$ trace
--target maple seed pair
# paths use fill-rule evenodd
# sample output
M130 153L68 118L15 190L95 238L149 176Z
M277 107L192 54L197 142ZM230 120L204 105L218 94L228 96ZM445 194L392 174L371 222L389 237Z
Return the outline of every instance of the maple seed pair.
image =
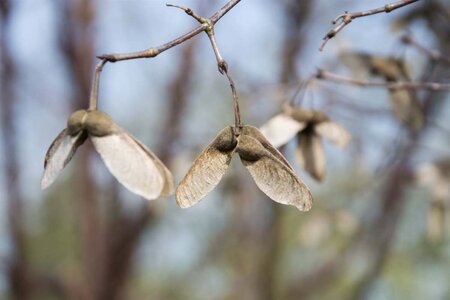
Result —
M112 121L111 117L105 113L95 110L81 110L74 113L69 117L66 128L57 137L51 145L45 157L44 172L41 184L43 189L51 185L62 170L70 161L77 149L81 145L89 138L109 170L117 180L132 192L150 200L172 194L174 189L172 176L170 172L156 156L143 144ZM237 152L259 188L268 196L276 202L295 206L302 211L308 211L312 205L312 196L307 186L298 178L290 165L280 152L271 145L258 129L249 125L244 125L237 136L233 127L228 127L222 130L209 146L202 152L176 190L177 203L183 208L192 206L199 201L217 185L226 171L234 153Z
M337 123L332 121L327 115L320 111L314 110L307 110L300 108L287 105L283 107L283 112L270 119L266 124L261 127L261 131L275 147L279 147L287 143L295 137L297 137L298 145L296 152L297 161L312 177L319 181L323 180L325 176L326 162L323 147L321 141L321 137L326 138L341 148L345 147L349 142L351 137L347 130Z
M176 193L177 203L184 208L190 207L198 202L218 184L225 173L235 152L237 152L242 162L250 173L256 184L268 197L277 202L295 206L302 211L308 211L312 206L313 199L308 187L297 177L292 167L278 150L274 148L258 129L249 125L243 125L238 136L235 135L235 127L225 127L198 157L177 188Z
M173 179L171 173L157 157L143 144L123 129L113 122L110 116L103 112L95 110L80 110L73 113L68 119L67 126L57 137L50 146L45 157L44 172L41 183L42 190L51 185L62 170L70 161L79 146L83 144L87 138L91 140L95 149L100 155L105 164L114 177L129 190L149 200L172 194L174 189Z

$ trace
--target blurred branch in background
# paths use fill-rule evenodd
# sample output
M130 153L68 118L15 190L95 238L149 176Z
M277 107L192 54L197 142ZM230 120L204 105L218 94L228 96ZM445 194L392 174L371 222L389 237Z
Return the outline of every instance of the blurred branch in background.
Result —
M415 47L421 52L428 56L431 60L442 62L450 65L450 58L449 58L445 56L439 51L435 49L431 49L418 41L417 40L414 36L410 34L407 34L402 37L402 42L403 42L408 45L411 45Z
M18 107L18 99L16 96L14 85L16 81L16 67L10 47L11 32L9 31L10 27L10 21L15 3L8 0L0 0L0 59L1 63L0 68L0 73L1 83L0 90L2 147L3 157L5 185L5 196L7 203L7 213L11 246L10 256L7 261L8 277L11 299L31 299L32 289L31 275L30 271L28 258L26 253L27 241L25 218L24 203L19 186L18 138L17 129L17 125L15 120Z
M284 243L283 233L285 229L283 228L284 210L279 204L267 201L269 208L268 215L263 227L258 230L262 231L257 235L261 237L260 244L262 255L259 265L256 269L255 275L257 282L256 289L259 291L257 299L261 299L270 300L279 299L280 285L280 263L282 258ZM298 81L299 77L297 63L301 56L302 52L305 48L305 43L307 28L309 21L309 17L313 10L314 2L309 0L304 1L286 0L281 3L284 14L283 30L284 34L280 55L281 67L279 77L279 83L282 84L292 81ZM291 97L284 92L280 102L285 102Z
M375 87L389 89L424 89L436 91L450 91L450 84L434 82L409 82L391 81L387 82L383 81L373 81L354 78L344 76L320 69L319 69L315 76L318 79L332 81L340 83L349 84L365 87Z
M369 28L360 49L342 49L365 58L377 58L398 71L401 62L409 72L398 77L374 72L373 65L360 68L371 77L366 80L356 74L346 77L319 69L320 84L305 87L314 92L314 103L302 101L342 122L352 134L352 153L335 154L325 145L329 175L323 185L311 184L315 194L315 206L307 215L276 204L263 196L251 179L234 168L232 176L225 177L210 201L190 210L160 210L167 202L130 202L121 196L116 181L110 176L97 181L93 175L96 158L89 147L82 147L70 181L62 181L47 193L36 196L36 201L27 203L27 217L24 210L27 182L19 186L18 177L35 180L22 166L29 161L25 149L20 148L28 123L15 120L20 108L20 117L41 120L32 115L36 108L20 98L35 89L26 84L17 88L20 76L43 67L64 65L69 97L65 104L71 111L87 107L95 60L95 43L106 41L102 48L132 41L134 34L138 39L168 38L173 28L161 25L169 19L160 15L149 2L124 3L81 0L55 0L42 10L54 12L59 54L54 62L40 65L33 55L20 57L12 50L19 45L33 44L28 35L29 18L36 17L35 6L15 5L14 1L0 0L1 17L0 58L1 150L8 222L8 290L1 291L0 298L7 293L10 299L84 299L89 300L156 299L166 300L245 299L309 299L448 298L448 235L433 245L427 241L426 210L434 205L425 190L415 187L415 173L417 165L448 159L449 131L445 126L449 111L447 88L450 46L450 9L445 1L399 1L404 4L417 2L390 19L380 28ZM251 82L267 81L240 99L245 113L257 119L270 112L273 103L250 100L265 97L277 104L289 100L302 73L317 63L330 62L329 55L306 51L308 37L320 34L323 23L313 15L328 13L340 5L324 1L267 0L263 5L246 0L220 29L232 32L217 37L236 73L240 89L245 90ZM123 88L124 93L134 92L148 100L148 84L164 84L164 113L143 112L144 116L157 119L162 128L156 152L166 164L176 170L179 164L187 164L185 145L201 141L208 125L224 122L223 110L231 94L215 76L216 66L207 44L199 38L186 40L205 30L199 27L193 31L159 47L139 52L106 56L110 61L153 56L157 48L167 49L187 40L177 50L160 57L158 64L151 62L152 74L131 87L121 85L128 74L116 74L111 86ZM425 114L423 126L412 128L392 117L389 102L393 88L409 89ZM416 50L400 58L384 53L389 43L398 43L398 38L386 28L393 23L397 29L414 28L417 33L401 40ZM240 1L232 0L213 15L215 22ZM342 57L335 57L330 50L333 66L346 65ZM34 93L32 102L41 106L45 94ZM371 40L372 30L386 38L382 46L377 39ZM42 88L58 95L59 88L49 85ZM443 217L441 213L431 224L439 227ZM378 88L355 88L354 84L373 85ZM217 3L205 1L206 12ZM284 150L288 155L295 149L287 145ZM266 43L273 33L277 43ZM147 68L141 60L134 68ZM260 21L267 12L273 19ZM356 31L349 31L351 38L358 38ZM48 38L39 37L39 43L47 43ZM194 130L196 137L182 134ZM336 217L341 213L346 214L347 220ZM150 27L140 26L143 19ZM334 79L345 84L329 83ZM29 222L37 227L24 227Z
M82 289L76 293L84 299L101 299L101 289L104 258L104 236L102 232L100 207L98 195L98 188L92 175L91 160L93 152L91 143L80 149L78 158L79 162L76 177L76 205L75 218L78 222L77 226L80 239L83 263L81 271L83 275L79 276L77 286ZM95 37L92 29L95 12L94 2L87 0L73 0L67 1L55 0L60 18L58 22L58 34L60 50L62 54L70 81L72 96L69 100L70 111L74 111L88 106L91 85L92 73L94 66L94 53Z

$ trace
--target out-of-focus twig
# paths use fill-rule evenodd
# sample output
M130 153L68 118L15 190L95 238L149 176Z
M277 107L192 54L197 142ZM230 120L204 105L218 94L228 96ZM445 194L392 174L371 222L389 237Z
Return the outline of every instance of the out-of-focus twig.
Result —
M283 208L269 201L269 208L270 212L263 228L261 236L264 236L264 241L259 241L265 245L261 258L257 267L255 276L258 292L259 299L270 300L279 299L279 279L278 277L284 244L283 237L283 232L285 228L283 224L284 217ZM309 0L301 1L292 0L284 3L285 18L284 29L285 34L280 60L282 64L279 77L279 82L284 83L290 80L298 80L298 74L295 62L300 55L303 48L303 43L306 31L302 30L308 23L308 17L312 10L313 2ZM279 149L283 152L284 149Z
M364 17L380 13L388 13L392 11L405 6L414 3L420 0L403 0L397 2L391 3L379 8L356 12L351 13L347 11L340 15L335 18L332 23L337 25L332 29L324 36L323 41L319 49L321 51L323 50L327 42L334 37L347 25L355 19L357 18Z
M8 0L0 1L0 62L2 67L0 67L0 99L1 127L0 131L2 135L2 146L5 182L4 183L5 188L4 195L7 201L7 207L9 231L11 242L11 254L8 263L8 278L10 298L19 300L30 299L32 292L29 265L26 253L26 235L24 221L23 201L18 181L19 177L19 170L17 142L17 135L15 125L15 107L17 100L14 90L14 83L16 75L16 66L13 60L12 54L9 48L10 42L6 41L10 35L9 26L13 3Z
M71 0L69 1L55 1L58 5L60 20L59 33L59 47L71 81L72 93L69 104L72 111L87 106L89 100L91 85L91 73L94 63L94 54L93 49L94 39L91 27L94 16L94 10L92 1L86 0ZM92 177L90 159L92 152L92 147L83 147L79 152L79 169L77 173L77 182L76 189L78 197L75 213L80 239L84 275L79 285L84 298L88 300L99 299L101 280L103 252L102 247L103 243L101 231L100 210L96 190L95 182Z
M406 44L412 45L413 46L433 60L442 62L448 64L450 64L450 58L449 58L445 56L439 51L435 49L431 49L417 41L412 35L408 34L403 36L401 40Z
M173 156L173 146L180 136L183 116L188 100L191 81L193 69L195 65L194 54L195 41L194 40L184 46L180 59L179 69L175 78L171 81L167 87L169 95L167 102L168 111L164 124L158 151L157 150L158 155L162 161L170 166L170 161Z
M392 81L372 81L360 79L352 78L344 76L327 71L319 69L315 76L318 79L332 81L340 83L355 85L366 87L372 87L390 89L422 89L436 91L450 91L450 84L445 83L431 82L414 82Z

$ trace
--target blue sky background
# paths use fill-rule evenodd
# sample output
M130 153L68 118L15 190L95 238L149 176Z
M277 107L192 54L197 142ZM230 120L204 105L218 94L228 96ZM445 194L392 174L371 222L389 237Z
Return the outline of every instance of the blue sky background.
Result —
M71 90L64 65L57 49L57 18L53 2L48 0L16 0L8 39L18 67L16 115L21 171L20 184L30 211L36 210L47 191L41 191L39 186L45 152L53 139L65 125L70 112L68 107ZM216 35L223 57L227 60L240 96L244 121L259 126L279 109L280 100L275 93L279 76L283 13L277 1L263 0L244 0L216 24ZM164 116L167 83L173 76L181 52L178 46L152 59L129 61L106 65L101 77L99 107L112 116L117 123L131 132L151 148L155 150L163 130L160 116ZM336 67L338 54L346 49L367 51L380 54L396 54L402 51L398 38L404 32L394 31L387 24L403 10L355 20L327 44L323 52L318 51L322 38L331 27L331 20L345 10L354 11L383 6L387 1L339 1L317 0L308 26L302 55L296 65L301 76L305 78L312 74L318 67L346 72L344 68ZM95 53L131 52L162 44L196 27L196 21L177 9L165 7L166 1L152 0L99 0L97 7L97 18L93 29L96 36ZM222 211L227 209L219 188L188 213L180 213L172 197L160 206L167 210L166 218L158 231L144 237L138 255L142 262L138 272L144 272L147 268L169 272L173 268L183 269L195 263L201 253L202 244L222 226L225 221ZM198 38L196 58L202 64L192 74L195 86L185 118L185 136L181 143L183 149L173 171L176 181L181 179L192 160L220 129L233 122L231 99L226 78L217 71L216 62L207 37L202 34ZM392 118L386 117L355 126L352 119L342 118L337 113L335 118L354 132L367 131L366 136L360 136L364 143L365 164L368 169L384 155L385 149L376 146L396 137L398 127ZM320 107L322 95L319 88L325 86L375 108L389 109L385 91L351 88L330 83L318 83L311 92L318 100L314 104ZM300 174L318 195L339 179L335 178L352 159L352 151L342 151L326 145L327 156L332 157L328 177L323 185L316 184L303 172L297 168ZM438 136L430 136L430 143L434 153L427 152L422 159L447 153L448 143ZM434 42L421 23L409 29L422 43L432 46ZM197 8L202 2L212 2L206 16L220 7L227 1L197 1L174 2L181 5ZM406 58L414 62L411 69L418 71L425 59L414 50L407 50ZM223 282L213 268L207 277L220 294ZM99 183L112 180L99 161L97 169ZM0 241L0 257L8 254L8 241L4 237ZM136 197L121 189L121 195L128 199L131 210ZM5 215L5 197L0 193L0 214ZM432 281L442 288L439 275L443 270L437 270ZM1 218L1 235L6 237L6 218ZM241 171L234 163L227 176ZM70 171L66 170L58 180L64 180ZM0 190L4 190L4 180L0 180ZM449 128L444 115L441 123ZM67 168L71 169L76 162L76 157ZM256 85L261 92L251 90ZM431 279L424 275L419 280ZM2 157L0 163L9 158ZM176 232L177 240L172 239Z

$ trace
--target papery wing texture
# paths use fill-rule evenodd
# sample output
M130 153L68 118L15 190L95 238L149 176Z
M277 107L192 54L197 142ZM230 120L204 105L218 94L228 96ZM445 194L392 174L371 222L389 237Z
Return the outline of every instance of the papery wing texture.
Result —
M322 181L325 176L325 164L326 166L325 156L322 144L321 145L320 137L315 134L311 133L312 134L303 134L298 137L298 146L296 152L296 156L299 163L308 173L318 181Z
M242 129L242 135L247 135L252 137L256 139L261 145L290 169L293 170L292 166L289 163L286 159L281 153L281 152L276 149L256 127L249 125L244 125Z
M148 149L119 127L115 125L114 133L100 137L90 136L96 150L100 155L105 164L114 177L130 191L150 200L160 197L163 191L165 182L165 174L159 168L157 163L149 153Z
M162 191L161 194L162 197L167 197L173 194L175 189L174 184L173 176L169 169L165 166L163 162L149 149L141 142L135 138L135 137L130 134L129 133L130 138L131 136L135 142L140 145L140 146L148 155L155 163L161 174L163 175L164 179L164 186Z
M397 89L389 91L391 108L396 117L407 125L414 130L418 130L423 126L424 122L424 116L422 108L418 101L414 91L403 89Z
M69 162L73 156L79 146L85 141L86 137L86 133L81 131L76 136L71 136L67 133L67 129L63 129L60 133L52 143L49 148L46 154L45 158L44 167L44 171L43 176L41 180L41 188L44 189L53 183L56 178L61 171Z
M342 148L346 146L350 142L351 138L350 134L344 127L337 123L329 121L323 122L315 125L314 130L318 135L327 139L338 146Z
M268 139L273 146L277 148L285 144L295 137L296 134L305 127L305 123L298 122L289 116L283 113L277 115L272 118L260 128L261 133Z
M227 127L221 131L200 155L196 159L188 172L181 181L176 190L176 200L179 206L183 208L187 208L197 203L198 202L217 185L225 173L229 165L237 143L233 135L233 131L231 127Z
M308 187L296 176L294 172L271 153L256 139L247 135L240 135L237 151L244 165L250 173L256 184L259 188L263 192L274 201L284 204L296 206L300 211L308 211L312 206L313 199Z

